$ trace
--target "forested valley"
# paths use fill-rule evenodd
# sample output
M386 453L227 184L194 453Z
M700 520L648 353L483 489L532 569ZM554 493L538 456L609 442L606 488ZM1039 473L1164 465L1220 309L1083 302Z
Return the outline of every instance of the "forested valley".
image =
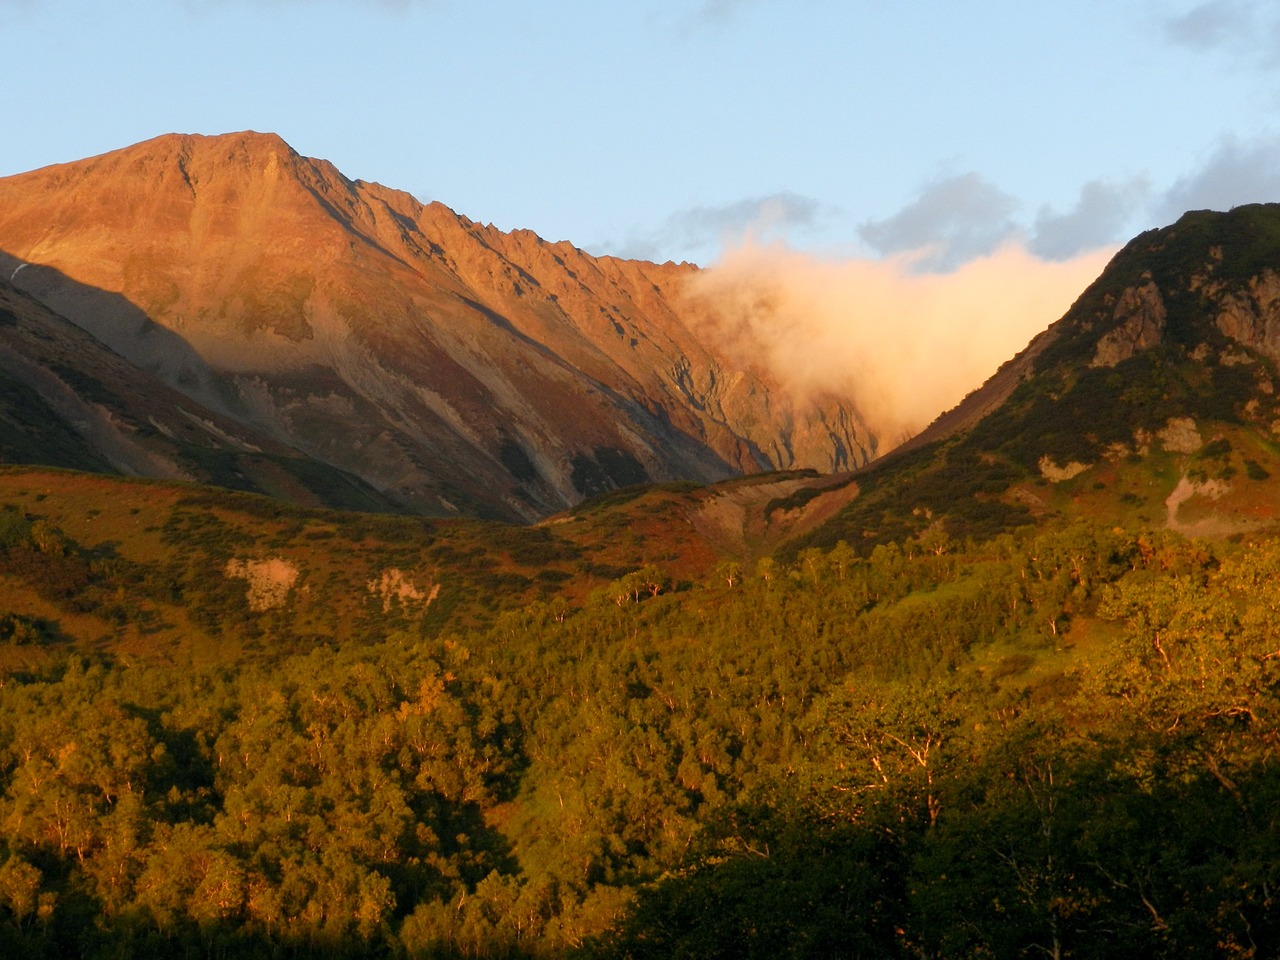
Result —
M236 655L195 651L164 658L60 628L48 617L0 609L0 646L12 654L0 685L0 952L6 957L595 957L1267 957L1280 941L1280 779L1275 760L1280 699L1280 543L1191 541L1165 531L1078 522L961 542L935 526L902 541L720 563L692 576L653 562L583 582L558 575L444 617L373 602L355 627L326 633L282 610L254 613L240 584L95 553L33 511L0 513L0 576L38 586L46 610L105 610L121 635L153 622L164 603L189 607Z

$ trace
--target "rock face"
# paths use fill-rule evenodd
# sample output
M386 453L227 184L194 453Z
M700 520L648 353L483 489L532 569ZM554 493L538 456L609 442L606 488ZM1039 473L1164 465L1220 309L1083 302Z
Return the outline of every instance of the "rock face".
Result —
M1124 289L1116 304L1113 316L1118 325L1099 338L1094 357L1090 364L1094 367L1114 367L1139 351L1148 349L1160 342L1166 322L1166 310L1158 287L1146 276L1144 284Z
M1225 335L1236 341L1259 351L1274 361L1280 362L1280 274L1272 269L1266 269L1256 276L1250 278L1243 288L1227 292L1222 298L1216 321L1217 328Z
M762 372L736 365L696 331L710 329L681 291L697 267L593 257L567 243L549 243L526 231L505 233L380 185L349 180L328 162L301 157L276 136L244 133L215 137L169 135L93 159L0 179L0 276L76 323L128 360L210 410L325 464L356 475L393 501L418 512L533 519L617 485L679 478L706 481L772 468L842 469L864 463L876 445L851 409L832 398L796 399Z

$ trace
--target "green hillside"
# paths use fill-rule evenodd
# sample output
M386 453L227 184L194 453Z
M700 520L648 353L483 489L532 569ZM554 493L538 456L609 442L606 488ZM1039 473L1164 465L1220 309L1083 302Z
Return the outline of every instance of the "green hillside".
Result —
M1280 341L1272 313L1273 264L1280 264L1280 205L1254 205L1225 214L1192 212L1170 227L1142 234L1121 251L1062 319L1008 367L1021 372L1008 397L991 412L967 427L875 463L857 475L861 493L831 524L796 543L829 546L842 539L856 545L890 542L939 523L952 535L985 537L1052 518L1089 517L1105 522L1166 525L1214 536L1252 533L1275 525L1280 515L1280 399L1276 393ZM990 385L965 403L982 408Z

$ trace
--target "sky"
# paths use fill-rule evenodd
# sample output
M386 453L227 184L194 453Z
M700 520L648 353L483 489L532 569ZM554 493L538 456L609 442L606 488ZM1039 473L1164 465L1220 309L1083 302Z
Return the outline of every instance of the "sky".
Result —
M1192 210L1280 198L1280 4L1255 0L970 0L523 0L0 0L0 83L6 110L0 130L0 176L103 153L167 132L275 131L303 155L330 160L350 178L377 181L506 230L524 228L597 254L693 262L722 272L707 289L731 303L791 303L797 317L739 317L742 329L774 323L775 341L805 341L822 355L778 349L779 363L814 389L838 383L868 350L910 374L909 382L957 380L932 406L942 410L1059 316L1124 240ZM942 349L922 368L908 354L941 323L947 345L963 330L998 330L968 359ZM926 412L886 418L886 430L917 430ZM857 333L886 327L900 330L896 346ZM840 293L815 306L807 288L814 283ZM829 384L815 384L814 369L845 370ZM1002 301L1007 323L986 316L993 301Z
M1043 260L1060 261L1171 221L1186 209L1280 199L1280 4L1245 1L1076 0L1072 4L1001 0L665 0L525 0L54 0L0 0L1 78L6 114L0 137L0 176L90 156L168 132L217 133L245 129L278 132L302 154L331 160L350 177L382 182L506 230L523 228L597 252L710 265L747 237L825 256L889 257L916 251L915 271L947 272L1013 241Z

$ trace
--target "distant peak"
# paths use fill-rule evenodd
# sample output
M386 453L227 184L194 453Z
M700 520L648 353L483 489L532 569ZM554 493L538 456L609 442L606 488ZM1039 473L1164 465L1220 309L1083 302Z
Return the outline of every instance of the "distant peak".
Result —
M279 134L253 131L240 131L225 134L209 135L186 133L167 133L94 158L94 162L136 162L140 160L176 161L185 162L198 158L207 164L220 165L230 162L252 166L273 157L279 160L291 160L300 156Z
M250 130L209 135L194 133L169 133L135 145L139 147L150 145L171 145L186 146L190 145L213 146L241 146L256 150L275 150L282 149L292 152L296 152L281 136L273 132L261 132Z

